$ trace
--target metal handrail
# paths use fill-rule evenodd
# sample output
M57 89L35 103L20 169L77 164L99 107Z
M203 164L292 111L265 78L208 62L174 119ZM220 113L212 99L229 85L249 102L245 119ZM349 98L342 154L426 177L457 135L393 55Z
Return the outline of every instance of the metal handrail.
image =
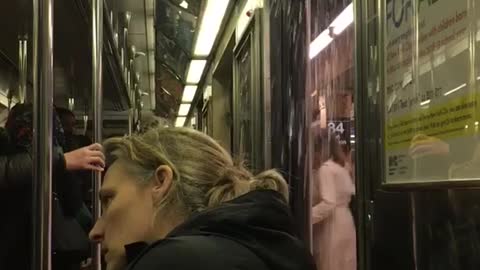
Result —
M34 127L33 150L33 198L32 203L33 217L32 270L51 270L52 224L52 154L53 98L53 0L33 0L33 95Z
M103 122L102 118L103 100L103 19L104 15L103 4L103 0L93 0L92 3L92 60L92 86L93 108L93 133L95 142L102 142L102 126ZM102 176L100 172L95 172L94 175L93 191L94 215L96 221L101 217L101 207L99 199L99 192L101 184L101 178ZM95 270L101 270L101 250L100 245L98 242L94 247L93 261Z

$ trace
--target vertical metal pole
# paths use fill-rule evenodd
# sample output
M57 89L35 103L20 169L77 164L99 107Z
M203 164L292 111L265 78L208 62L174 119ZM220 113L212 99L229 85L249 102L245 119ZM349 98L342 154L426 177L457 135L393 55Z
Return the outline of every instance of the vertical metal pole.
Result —
M18 61L19 67L19 78L18 91L19 103L25 103L26 96L26 92L27 70L27 37L25 36L19 36L18 58L19 62Z
M22 45L23 53L23 64L22 62L23 72L22 84L23 94L23 101L20 102L25 102L27 98L27 86L28 68L27 70L28 64L28 60L27 62L28 56L28 48L27 50L28 37L25 37L23 41L23 47Z
M92 86L93 108L93 118L94 126L93 124L94 142L102 142L102 127L103 89L103 75L103 27L103 0L93 0L92 3ZM101 210L99 198L99 192L101 184L101 173L96 172L94 178L93 194L94 210L94 215L97 221L101 215ZM100 245L96 244L94 247L94 252L93 261L95 270L101 270L101 252Z
M307 160L306 165L307 175L309 176L309 180L306 186L307 188L305 192L306 194L305 199L307 202L308 211L307 212L307 220L309 221L306 230L306 235L309 245L310 251L313 252L313 229L310 221L312 220L311 215L312 217L312 196L311 192L312 182L316 181L315 176L312 165L313 161L313 153L314 137L310 126L312 122L312 106L311 93L313 89L312 76L311 65L312 67L312 62L309 58L306 62L306 85L305 89L306 125L307 141L306 139L307 147ZM311 1L307 0L305 5L306 15L306 43L308 47L311 40L311 13L312 15Z
M34 125L33 152L33 173L34 177L33 186L33 206L32 265L31 270L51 270L51 230L52 226L51 222L52 212L52 147L53 79L53 0L33 0L33 19L34 65L33 69L34 85L33 97Z
M128 135L130 136L132 135L133 125L133 109L130 108L128 111Z
M19 36L18 43L18 55L19 75L19 80L18 89L19 103L24 103L23 96L23 62L24 64L23 57L23 41L24 43L23 37Z

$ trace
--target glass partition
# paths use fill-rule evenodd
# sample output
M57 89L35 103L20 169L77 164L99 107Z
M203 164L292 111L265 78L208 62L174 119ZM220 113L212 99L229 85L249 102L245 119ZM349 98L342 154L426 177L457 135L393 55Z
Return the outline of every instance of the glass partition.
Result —
M479 111L477 103L479 86L478 65L476 48L478 44L476 11L478 7L477 1L459 0L453 6L451 1L408 1L404 6L402 1L387 1L385 15L383 19L384 30L384 73L383 82L385 91L383 111L385 124L384 130L385 158L385 184L421 184L439 182L459 182L477 179L480 174L480 162L478 158Z
M311 87L309 96L311 104L311 119L310 130L313 140L310 147L312 166L310 175L311 191L311 216L313 253L319 270L352 270L357 269L356 244L356 228L353 216L355 206L352 202L355 195L355 164L354 157L356 143L354 105L355 98L354 84L355 80L354 49L355 40L353 22L353 1L329 1L311 0L311 21L309 54L311 69Z
M358 135L358 174L362 181L358 195L363 203L360 215L359 247L365 269L454 269L471 270L480 268L479 210L479 192L475 181L479 176L476 160L478 126L477 121L477 43L478 0L396 1L356 1L357 15L362 23L356 26L361 31L357 45L357 57L359 64L357 71L357 97Z

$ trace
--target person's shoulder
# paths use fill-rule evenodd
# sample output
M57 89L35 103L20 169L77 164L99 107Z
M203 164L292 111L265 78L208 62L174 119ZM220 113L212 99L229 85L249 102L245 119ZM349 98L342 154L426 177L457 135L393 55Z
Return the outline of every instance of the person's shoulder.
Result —
M74 137L76 141L77 141L81 148L82 147L87 146L91 144L92 144L92 140L87 136L83 135L75 135Z
M0 128L0 143L4 143L7 144L8 142L8 134L5 128L1 127Z
M9 140L8 135L6 131L3 127L0 127L0 152L1 154L5 154L6 153L8 148L9 148Z
M238 265L245 264L246 269L265 269L257 267L248 267L256 264L263 265L260 261L255 263L256 257L248 249L233 241L222 237L194 235L195 236L183 236L168 238L157 242L152 245L138 258L134 264L130 266L129 270L149 270L166 269L187 270L208 269L213 270L228 269L230 265Z

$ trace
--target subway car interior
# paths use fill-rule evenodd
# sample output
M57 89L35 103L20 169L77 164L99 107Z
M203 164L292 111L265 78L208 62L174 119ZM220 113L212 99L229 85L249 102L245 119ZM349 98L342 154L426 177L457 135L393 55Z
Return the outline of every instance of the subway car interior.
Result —
M479 132L480 110L477 101L480 91L480 0L98 0L18 0L0 2L0 206L4 214L0 227L5 242L0 244L0 270L62 270L111 269L102 258L100 245L88 243L88 254L69 256L64 263L52 262L57 245L84 244L79 236L63 241L57 237L70 236L68 232L56 233L56 195L53 182L59 128L65 136L71 150L112 138L141 134L150 129L183 127L206 133L255 174L274 167L282 174L289 186L289 206L298 237L309 250L318 270L480 270L480 153ZM75 222L87 235L93 223L101 216L100 187L105 173L98 172L81 174L82 211L76 214ZM12 166L9 162L13 141L28 144L31 164L20 169L31 171L26 192L12 187ZM20 226L15 221L21 215L31 216L31 222ZM11 242L22 248L13 250Z

